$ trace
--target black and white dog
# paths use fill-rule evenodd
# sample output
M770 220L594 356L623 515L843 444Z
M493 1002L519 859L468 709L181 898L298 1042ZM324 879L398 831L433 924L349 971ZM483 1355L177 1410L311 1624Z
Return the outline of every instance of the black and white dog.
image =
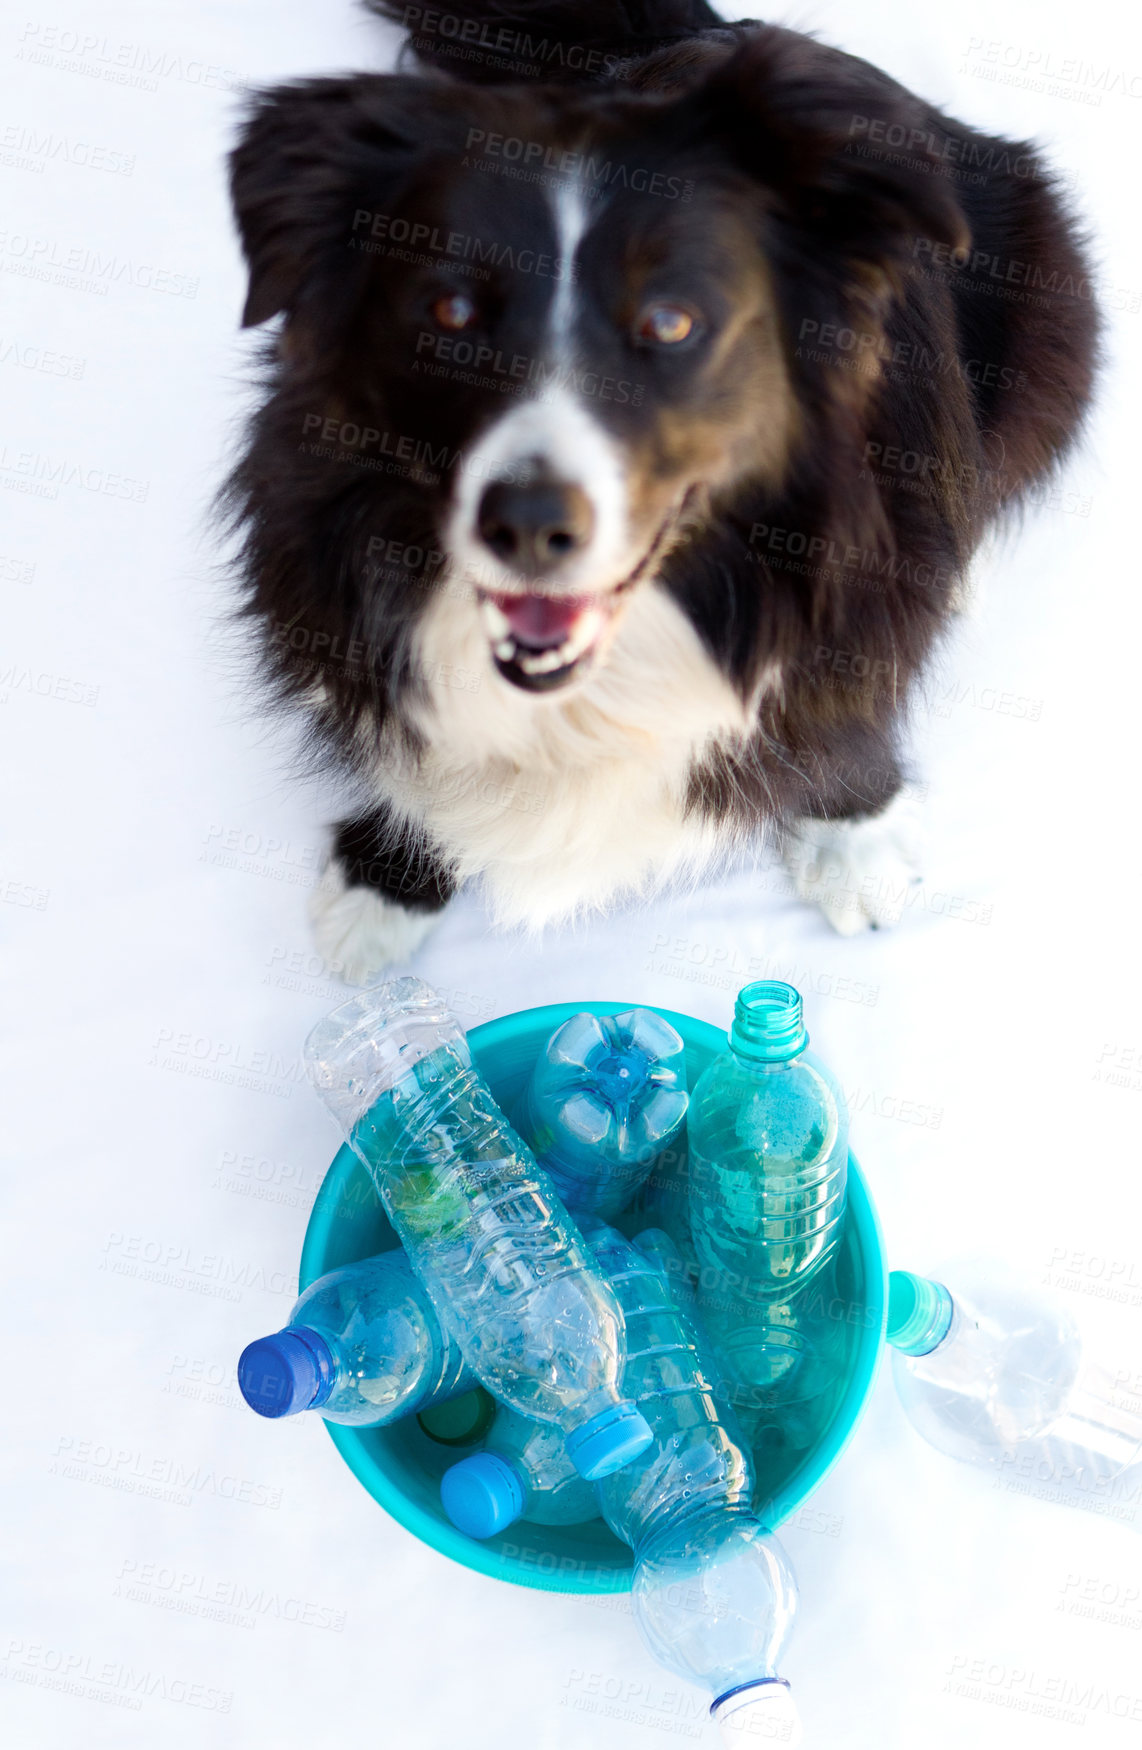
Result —
M539 923L635 891L768 825L784 835L806 893L827 840L859 874L903 783L898 741L910 690L954 608L957 587L986 528L1059 462L1077 434L1090 393L1098 329L1079 238L1034 148L970 131L863 62L781 27L722 23L702 0L448 1L447 10L407 9L418 71L306 80L258 96L232 160L233 200L251 275L245 325L282 317L270 350L268 393L228 492L242 540L247 603L278 695L307 712L313 741L359 780L360 806L336 831L316 914L320 946L352 978L411 953L461 880L480 876L499 919ZM882 920L871 880L837 912L842 928Z

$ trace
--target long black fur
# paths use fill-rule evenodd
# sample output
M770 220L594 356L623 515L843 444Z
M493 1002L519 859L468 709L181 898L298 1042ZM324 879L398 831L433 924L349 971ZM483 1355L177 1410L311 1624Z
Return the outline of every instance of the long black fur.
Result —
M414 627L442 572L438 512L471 407L464 391L443 402L389 379L375 311L381 267L345 249L353 210L398 199L431 157L458 153L474 115L492 126L525 89L539 128L571 105L601 127L642 114L649 154L657 141L719 158L765 191L764 249L773 274L803 432L778 493L747 483L712 506L707 525L668 557L661 577L722 669L745 694L767 662L781 661L785 686L764 704L750 746L694 770L691 806L725 822L870 814L888 803L900 783L899 733L909 695L952 611L955 587L984 531L1054 470L1076 441L1091 394L1099 331L1080 231L1034 145L981 134L944 115L868 64L792 31L749 23L726 26L703 0L451 2L452 38L416 28L420 9L372 0L374 12L408 24L421 72L305 81L257 97L232 162L233 199L251 272L247 324L286 312L286 334L227 499L242 534L247 613L260 629L267 674L283 699L307 702L317 742L359 768L361 725L389 722L412 687ZM342 829L358 870L385 864L378 887L421 906L442 903L450 890L446 856L381 812ZM382 473L385 440L347 466L306 452L298 434L315 407L385 434L413 434L444 487ZM862 374L829 334L875 335L876 380ZM376 561L377 542L424 556L417 567ZM924 459L921 479L883 460L894 453ZM419 859L410 878L393 871L404 856Z

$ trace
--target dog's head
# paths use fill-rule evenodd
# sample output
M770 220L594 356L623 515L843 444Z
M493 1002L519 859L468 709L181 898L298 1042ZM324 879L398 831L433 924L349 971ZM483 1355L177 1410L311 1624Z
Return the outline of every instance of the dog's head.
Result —
M441 589L481 618L488 663L511 688L555 693L604 662L632 593L659 573L673 551L745 493L774 497L802 463L814 467L857 433L875 381L875 348L859 373L816 368L798 342L806 322L878 328L917 234L959 245L964 220L947 179L933 173L906 94L872 71L864 88L822 74L807 39L766 29L673 92L472 86L401 75L318 80L269 92L258 100L233 159L233 196L250 273L246 325L283 315L273 399L240 479L273 580L254 580L257 606L283 623L301 616L370 645L374 695L411 659L411 629L427 600ZM904 128L908 151L860 153L870 129ZM302 567L322 569L325 590L299 583Z

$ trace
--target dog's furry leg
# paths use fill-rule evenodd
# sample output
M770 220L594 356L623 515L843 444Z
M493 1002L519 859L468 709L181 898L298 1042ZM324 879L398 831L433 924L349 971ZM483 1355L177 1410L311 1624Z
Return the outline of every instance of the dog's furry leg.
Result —
M424 846L414 843L391 818L382 813L361 816L336 826L328 864L309 906L318 951L336 973L348 983L363 984L391 965L408 960L429 935L456 887L446 869Z
M899 923L910 890L920 881L919 862L921 843L919 794L911 787L903 784L887 807L879 814L829 820L804 818L791 823L782 833L781 852L799 898L816 905L839 934L850 936Z

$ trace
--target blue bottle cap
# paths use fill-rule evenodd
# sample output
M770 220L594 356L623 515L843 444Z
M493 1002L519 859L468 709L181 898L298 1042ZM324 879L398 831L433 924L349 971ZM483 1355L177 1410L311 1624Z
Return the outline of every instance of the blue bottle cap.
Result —
M492 1452L481 1452L473 1455L450 1467L441 1479L441 1501L447 1517L455 1527L470 1537L485 1539L504 1529L521 1517L525 1504L524 1487L514 1467L507 1461Z
M589 1481L597 1481L621 1469L646 1450L653 1440L652 1429L633 1402L624 1401L594 1416L566 1438L566 1450L580 1476Z
M253 1341L243 1352L238 1363L237 1375L239 1388L247 1404L260 1415L270 1418L287 1416L323 1404L332 1392L336 1370L333 1354L325 1340L316 1330L299 1325Z
M944 1285L906 1271L891 1271L889 1278L889 1297L886 1338L891 1345L906 1355L918 1357L931 1353L948 1336L953 1316L953 1300Z

